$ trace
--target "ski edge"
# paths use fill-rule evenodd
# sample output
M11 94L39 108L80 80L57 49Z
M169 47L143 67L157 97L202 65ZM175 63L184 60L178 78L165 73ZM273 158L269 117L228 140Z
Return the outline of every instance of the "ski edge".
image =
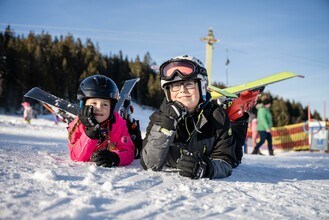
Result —
M303 75L296 74L291 72L282 72L275 74L256 80L252 81L240 85L229 87L222 90L235 94L238 94L242 92L247 90L251 90L259 88L265 86L278 82L286 80L294 77L305 78ZM217 92L211 92L212 99L217 99L223 96L223 95ZM282 78L279 77L284 77ZM264 82L261 81L266 81Z
M226 97L232 98L236 98L239 97L235 94L227 91L223 89L220 89L214 86L210 85L208 85L208 89L212 90L211 91L212 94L214 92Z
M114 111L119 112L125 100L135 86L140 80L140 79L138 76L137 78L129 79L130 80L125 80L125 82L120 91L119 95L119 99L115 107ZM127 85L132 82L133 82L133 83L130 89L129 90L128 95L125 95L123 98L122 93L123 89L124 91L125 85Z

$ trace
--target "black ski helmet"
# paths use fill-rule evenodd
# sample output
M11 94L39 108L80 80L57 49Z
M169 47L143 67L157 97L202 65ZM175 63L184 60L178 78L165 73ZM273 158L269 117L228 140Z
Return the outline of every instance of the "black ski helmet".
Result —
M114 109L119 97L119 91L117 86L115 82L111 79L103 75L98 74L87 77L80 84L77 94L77 98L80 103L80 107L81 107L85 104L85 100L89 98L95 98L110 99L111 101L111 109Z

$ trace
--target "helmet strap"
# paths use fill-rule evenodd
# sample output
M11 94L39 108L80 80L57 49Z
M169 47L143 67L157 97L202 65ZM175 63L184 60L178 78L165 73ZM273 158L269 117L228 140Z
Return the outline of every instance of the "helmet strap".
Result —
M203 109L210 103L211 97L210 93L207 92L206 94L206 98L202 100L204 100L205 101L201 101L197 108L197 110L201 110Z
M117 103L117 101L113 99L110 99L111 107L110 114L108 119L110 120L108 121L113 121L114 122L115 121L114 114L114 110Z
M79 106L81 110L81 107L82 109L85 104L84 100L80 100Z

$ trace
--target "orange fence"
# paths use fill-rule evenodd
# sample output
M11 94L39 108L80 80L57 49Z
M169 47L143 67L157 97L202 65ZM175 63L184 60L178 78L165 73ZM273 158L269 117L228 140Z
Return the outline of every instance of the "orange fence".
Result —
M304 123L300 123L298 124L290 125L286 126L278 127L273 128L272 132L273 146L275 149L284 150L308 150L310 149L309 142L309 135L304 130Z
M280 150L284 151L291 150L310 150L309 140L308 127L305 123L298 123L300 124L286 125L288 126L276 127L272 128L272 132L273 146L275 150ZM251 133L250 129L248 129L247 138L251 138ZM328 128L329 123L327 122L326 124ZM257 139L258 143L259 139ZM266 141L265 144L267 144Z

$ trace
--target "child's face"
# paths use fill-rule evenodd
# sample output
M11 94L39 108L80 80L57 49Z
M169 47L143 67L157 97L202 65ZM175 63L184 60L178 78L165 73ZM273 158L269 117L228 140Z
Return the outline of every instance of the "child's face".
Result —
M108 119L110 114L111 107L110 103L111 104L109 99L93 98L91 98L86 100L86 105L92 105L93 107L93 112L94 118L99 122L97 123L101 123Z
M178 101L182 103L186 108L188 112L194 112L199 102L200 98L199 88L196 81L191 80L193 81L185 81L171 84L170 87L170 97L172 101Z

